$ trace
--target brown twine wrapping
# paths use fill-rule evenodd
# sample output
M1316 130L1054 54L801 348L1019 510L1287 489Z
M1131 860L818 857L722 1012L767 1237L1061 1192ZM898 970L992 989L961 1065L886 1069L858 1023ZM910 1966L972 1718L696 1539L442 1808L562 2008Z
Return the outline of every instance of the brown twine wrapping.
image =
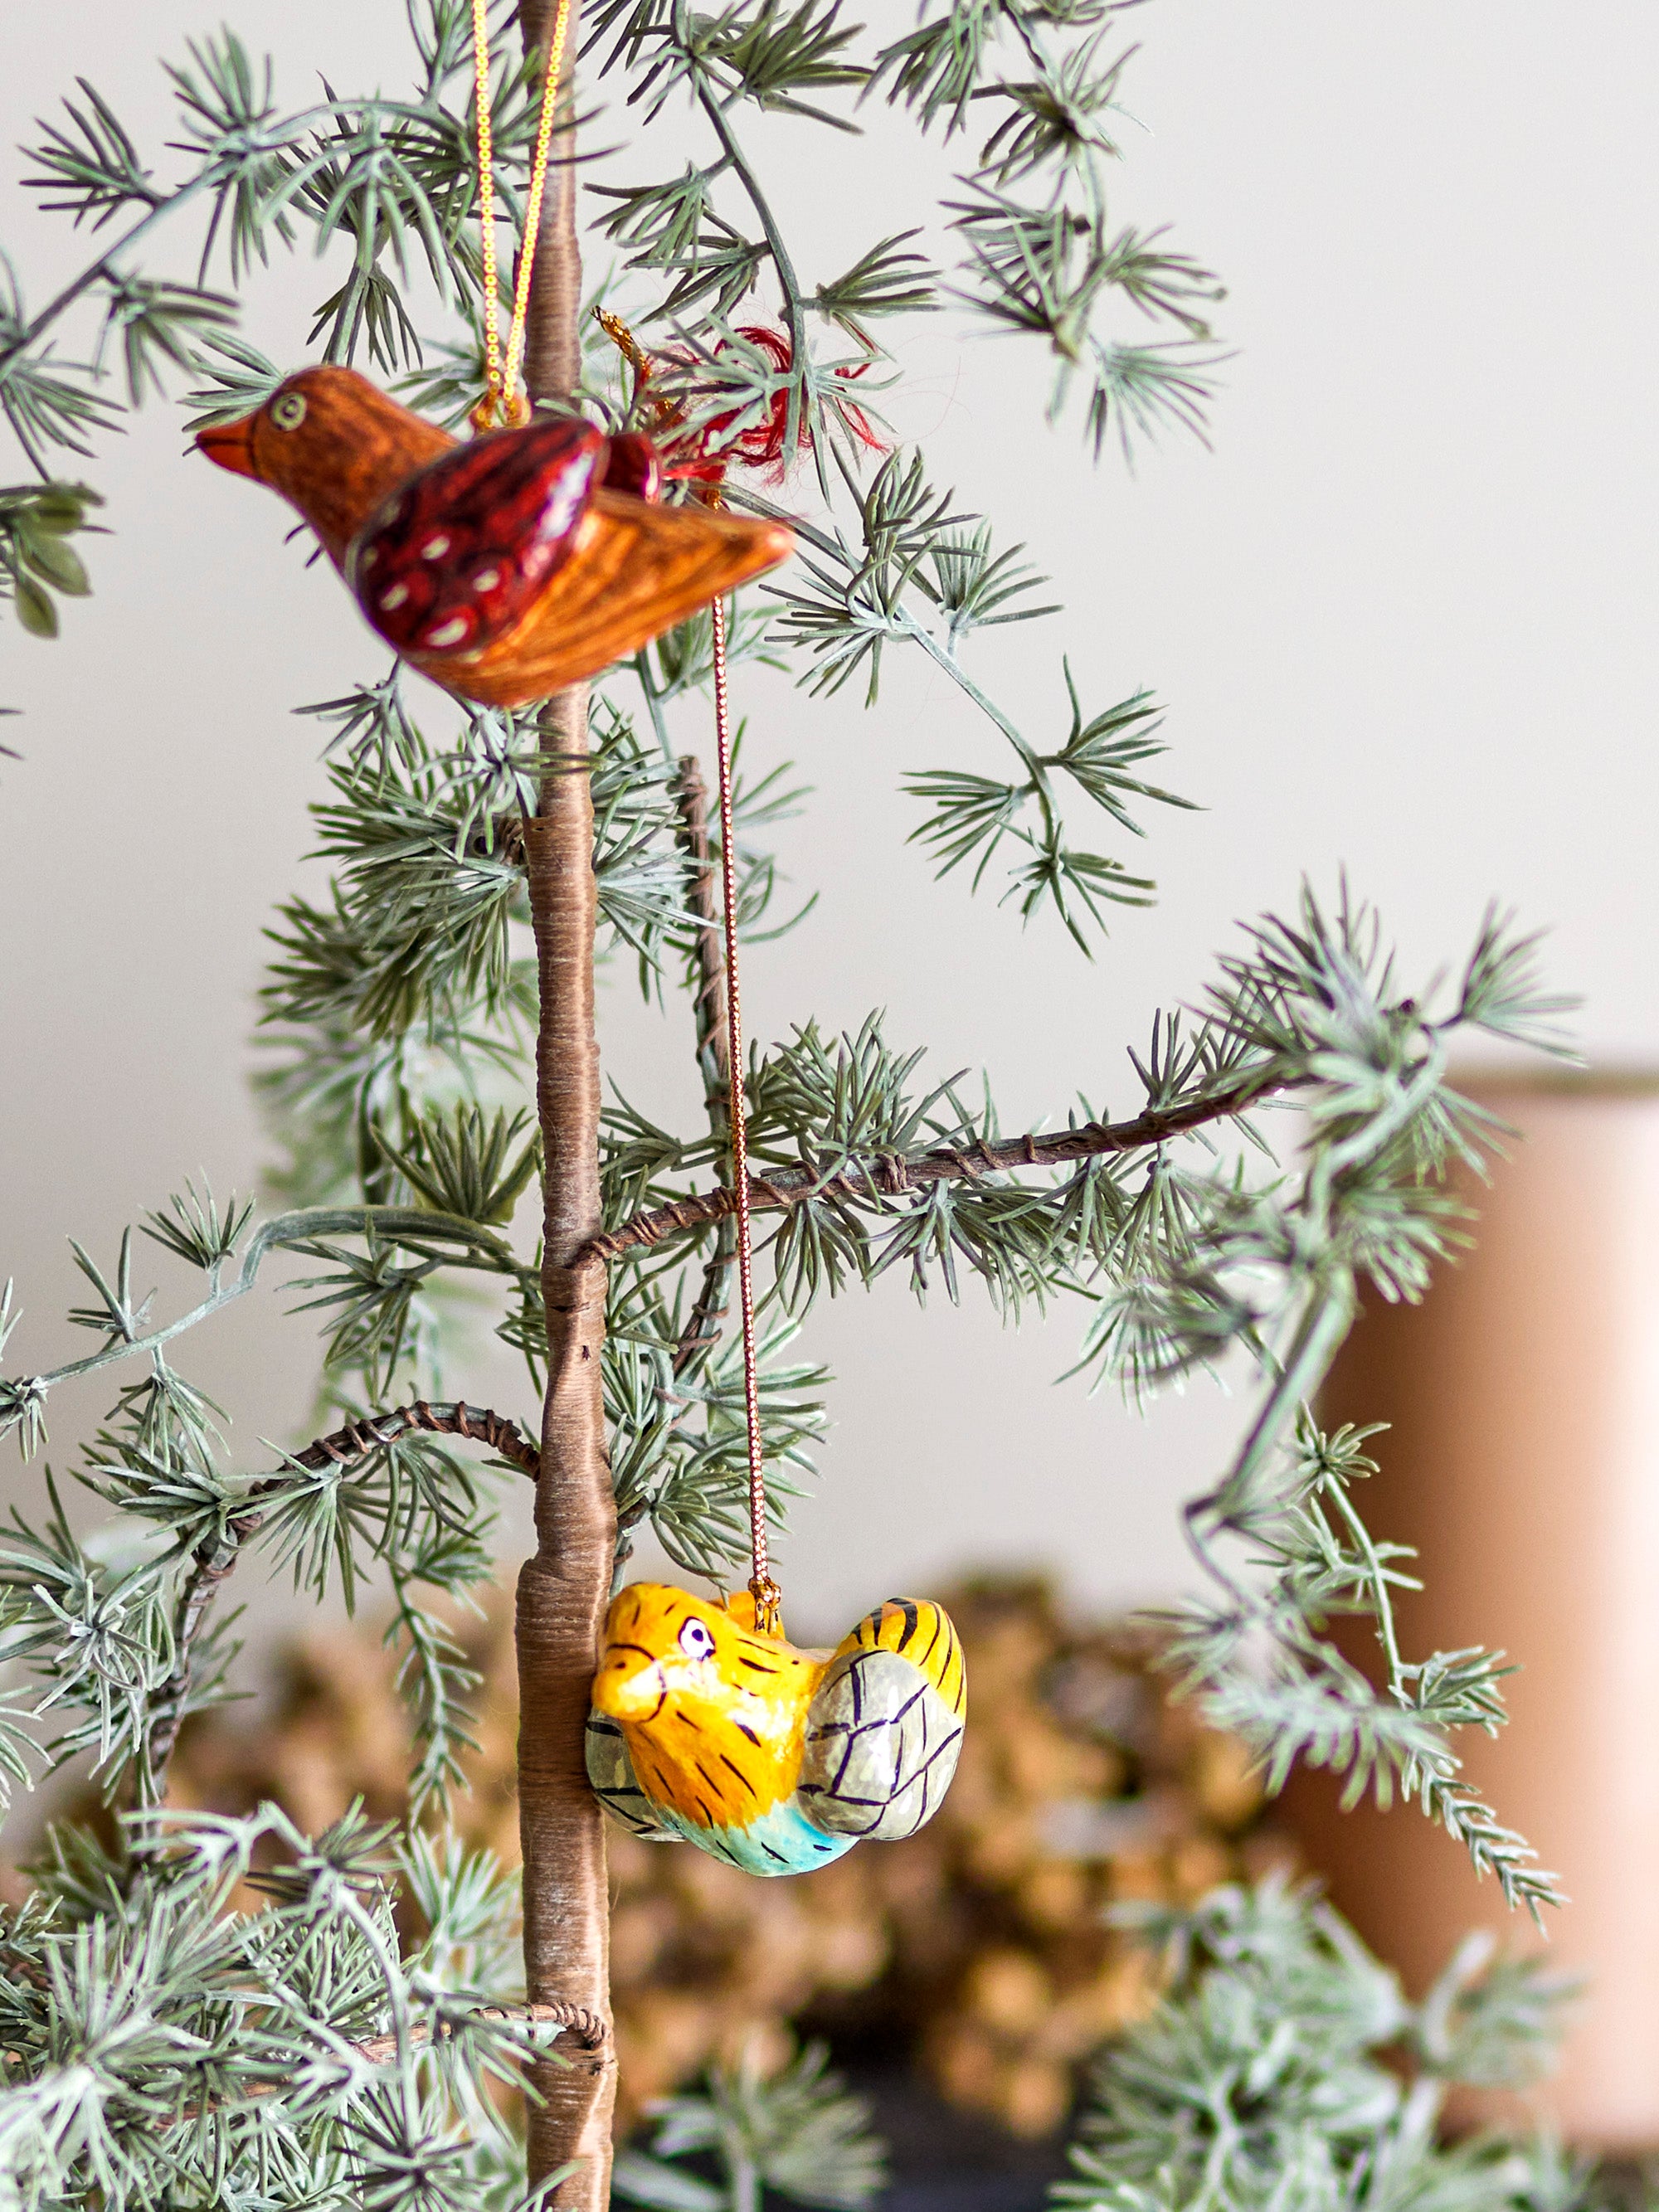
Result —
M605 1438L599 1368L605 1325L605 1267L581 1249L599 1227L599 1064L594 1024L593 951L596 921L586 685L575 686L550 701L540 719L542 745L554 758L543 781L538 816L526 825L526 865L538 967L538 1115L544 1143L544 1291L550 1358L536 1506L538 1553L520 1574L516 1641L520 1684L520 1803L524 1866L525 1957L528 2001L576 2008L599 2030L591 2065L532 2069L538 2099L528 2112L528 2174L532 2184L571 2160L577 2169L556 2192L564 2212L606 2212L616 2077L610 2022L608 1893L602 1814L586 1778L583 1735L615 1555L615 1510ZM576 230L574 108L562 94L526 321L526 383L532 401L566 401L580 382L580 258ZM557 9L547 0L523 0L520 18L526 52L546 52ZM565 68L571 69L580 43L574 4L566 21Z
M557 2194L571 2212L602 2212L607 2200L616 2061L609 2033L608 1892L602 1814L586 1778L583 1735L614 1559L616 1524L599 1379L606 1286L604 1263L578 1256L601 1217L599 1170L599 1063L594 1027L592 950L598 899L592 866L592 807L586 757L586 694L562 694L543 716L544 744L562 756L544 779L541 812L526 826L526 863L538 965L538 1106L544 1146L544 1285L550 1361L537 1498L538 1555L520 1571L516 1630L520 1692L520 1801L523 1852L526 1995L532 2003L575 2007L598 2028L591 2060L532 2069L541 2103L529 2112L532 2179L574 2160L580 2164Z

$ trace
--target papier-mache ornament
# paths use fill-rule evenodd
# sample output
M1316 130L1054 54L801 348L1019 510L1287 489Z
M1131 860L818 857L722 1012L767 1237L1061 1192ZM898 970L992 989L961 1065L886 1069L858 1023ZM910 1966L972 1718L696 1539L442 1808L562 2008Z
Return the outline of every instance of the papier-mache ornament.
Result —
M624 1586L610 1605L586 1735L587 1774L605 1808L632 1833L652 1841L686 1840L750 1874L775 1876L806 1871L839 1857L860 1839L898 1840L916 1832L939 1808L956 1768L963 1732L967 1692L962 1645L944 1609L927 1601L890 1600L867 1615L833 1651L800 1650L757 1626L755 1601L745 1594L719 1606L673 1586L641 1583Z
M239 421L203 429L197 444L221 466L272 486L296 507L346 580L372 627L421 671L457 695L497 708L531 704L595 674L787 556L793 538L787 525L733 517L703 500L671 507L659 502L663 471L649 439L635 431L612 440L574 411L535 416L518 386L561 89L572 0L558 0L543 61L542 90L505 352L498 329L495 165L488 9L473 6L474 120L485 391L470 418L479 434L465 445L342 366L311 368L287 379L262 407ZM643 381L650 368L629 333L626 343Z
M309 524L376 632L425 674L455 694L490 706L523 706L595 674L788 556L794 540L787 525L735 516L696 500L676 507L660 503L661 468L650 441L636 432L611 440L583 416L559 413L459 441L348 368L323 365L289 376L262 407L237 422L202 429L197 446L219 465L278 490Z

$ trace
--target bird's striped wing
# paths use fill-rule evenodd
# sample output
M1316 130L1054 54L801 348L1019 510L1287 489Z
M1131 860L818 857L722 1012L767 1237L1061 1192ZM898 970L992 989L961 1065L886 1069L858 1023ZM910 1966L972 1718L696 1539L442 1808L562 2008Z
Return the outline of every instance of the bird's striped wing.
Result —
M653 1802L640 1787L620 1725L599 1711L590 1711L585 1732L585 1759L590 1784L603 1807L622 1826L642 1839L652 1841L683 1841L681 1833L664 1822Z
M359 532L346 552L344 576L373 628L404 653L480 651L515 629L573 552L579 526L605 461L606 440L595 426L575 415L539 419L520 428L500 430L453 447L395 488Z
M661 507L610 489L595 491L561 568L513 628L480 650L445 653L411 649L412 665L456 693L495 706L515 706L542 698L597 673L750 579L782 562L793 550L793 532L783 524L751 520L696 504Z
M831 1834L895 1841L915 1832L937 1811L956 1769L966 1715L965 1674L960 1642L944 1610L927 1601L891 1600L863 1620L836 1650L810 1709L797 1800L812 1825Z

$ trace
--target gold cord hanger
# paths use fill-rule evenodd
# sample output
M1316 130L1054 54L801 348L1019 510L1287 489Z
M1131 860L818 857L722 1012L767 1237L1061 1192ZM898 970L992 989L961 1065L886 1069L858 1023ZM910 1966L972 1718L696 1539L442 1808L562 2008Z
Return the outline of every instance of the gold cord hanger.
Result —
M498 279L495 228L494 150L487 0L472 0L486 378L486 392L470 419L480 433L494 427L498 420L513 428L530 419L529 396L515 391L524 346L527 312L571 2L560 0L549 46L506 353L503 360L498 324Z
M744 1074L737 927L738 892L733 816L732 750L729 705L726 610L723 599L716 599L711 607L723 896L729 1071L729 1117L744 1358L748 1459L748 1495L752 1571L749 1589L755 1602L756 1626L768 1634L781 1634L781 1591L769 1571L747 1156L746 1103Z

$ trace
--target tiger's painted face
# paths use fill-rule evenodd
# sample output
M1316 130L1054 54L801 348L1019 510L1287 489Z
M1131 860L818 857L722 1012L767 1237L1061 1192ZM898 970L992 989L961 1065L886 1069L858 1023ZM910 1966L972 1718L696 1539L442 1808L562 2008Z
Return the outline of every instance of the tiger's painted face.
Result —
M824 1672L823 1657L753 1632L723 1608L672 1586L641 1583L625 1586L609 1607L592 1705L620 1723L641 1788L702 1826L744 1826L793 1792L799 1774L807 1710Z

